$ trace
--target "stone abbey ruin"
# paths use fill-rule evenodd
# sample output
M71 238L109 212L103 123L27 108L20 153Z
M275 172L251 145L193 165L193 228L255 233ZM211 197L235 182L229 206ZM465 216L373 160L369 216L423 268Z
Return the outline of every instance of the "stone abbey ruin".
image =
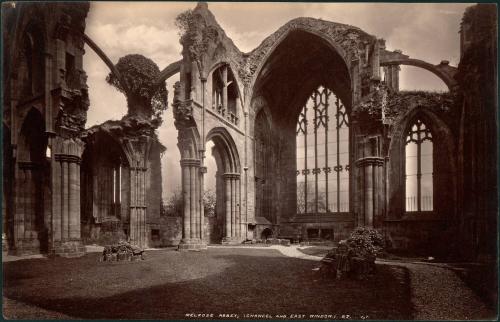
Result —
M85 34L85 22L90 3L17 3L13 6L3 4L3 229L9 254L44 253L70 257L84 254L86 244L99 242L104 235L123 237L142 247L158 247L169 234L179 236L179 250L199 250L211 243L235 244L266 237L308 240L320 238L341 241L356 226L372 226L384 233L393 249L448 254L459 258L477 260L496 257L498 197L497 178L497 21L495 5L481 4L467 8L460 26L460 64L455 68L445 60L435 65L386 48L385 41L352 26L310 18L299 18L289 21L248 54L240 51L219 25L205 2L178 16L177 23L181 30L182 59L161 70L153 61L139 55L126 55L115 66L101 49ZM173 87L173 110L181 161L183 206L178 228L163 224L161 217L162 182L160 156L164 149L156 133L167 101L166 80L179 72L180 80ZM85 128L89 97L82 61L85 43L97 53L111 70L107 80L127 97L128 113L123 119ZM399 90L399 65L417 66L437 75L450 89L444 93ZM204 214L203 196L208 152L217 160L215 215ZM213 149L206 151L206 142L213 141Z

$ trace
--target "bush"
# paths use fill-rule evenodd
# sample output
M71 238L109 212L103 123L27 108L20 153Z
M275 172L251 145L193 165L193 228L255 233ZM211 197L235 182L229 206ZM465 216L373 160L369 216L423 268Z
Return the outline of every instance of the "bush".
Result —
M368 227L356 227L351 233L347 241L347 245L354 256L359 257L366 259L374 260L383 250L385 245L384 238L376 229Z

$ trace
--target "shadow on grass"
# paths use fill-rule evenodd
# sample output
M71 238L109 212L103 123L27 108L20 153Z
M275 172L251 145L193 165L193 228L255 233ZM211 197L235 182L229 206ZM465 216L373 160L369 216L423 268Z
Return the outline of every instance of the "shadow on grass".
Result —
M20 265L4 264L4 296L49 310L60 312L70 316L88 319L185 319L187 313L212 313L218 318L217 314L240 314L235 318L244 318L244 313L259 314L306 314L306 318L311 314L349 314L354 319L362 315L372 319L411 319L410 294L407 273L399 267L379 266L377 275L365 281L322 278L312 270L319 263L303 260L283 257L277 251L248 249L242 250L212 249L201 253L149 253L148 260L141 262L123 263L95 263L96 257L89 255L79 260L60 260Z

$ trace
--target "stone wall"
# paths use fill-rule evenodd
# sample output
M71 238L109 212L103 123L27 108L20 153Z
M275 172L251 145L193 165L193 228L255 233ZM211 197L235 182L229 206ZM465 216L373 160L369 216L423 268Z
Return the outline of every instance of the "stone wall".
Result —
M498 123L497 40L497 7L492 4L480 4L467 9L464 15L461 27L461 58L458 77L460 88L458 100L460 110L458 144L458 175L459 191L458 213L460 225L461 246L462 256L470 258L488 258L492 260L497 257L498 215L498 145Z
M178 246L182 238L182 217L173 217L165 216L160 218L161 243L161 246Z

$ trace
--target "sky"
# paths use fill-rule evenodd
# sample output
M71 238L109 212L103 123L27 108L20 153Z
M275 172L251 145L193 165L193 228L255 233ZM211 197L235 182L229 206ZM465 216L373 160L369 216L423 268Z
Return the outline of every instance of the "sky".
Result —
M472 3L442 3L434 4L398 3L235 3L220 3L210 2L209 7L219 23L241 51L248 52L258 46L264 39L290 20L299 17L312 17L356 26L368 33L384 39L388 50L401 49L405 55L435 64L447 59L455 67L459 60L459 27L464 10ZM114 63L127 54L141 54L153 60L161 69L182 58L178 30L175 25L175 18L180 12L196 7L196 2L92 2L86 22L86 32ZM119 120L127 113L125 96L104 81L110 70L90 48L85 46L84 67L88 77L90 105L86 127L102 123L110 119ZM177 132L173 124L171 101L173 97L173 84L179 79L176 75L166 81L169 92L169 107L163 116L164 122L158 131L160 142L168 148L162 158L163 196L166 200L174 190L180 188L180 156L177 147ZM413 67L403 67L400 76L400 89L446 90L444 83L430 72ZM208 171L207 177L212 176L214 161L210 156L207 160Z

